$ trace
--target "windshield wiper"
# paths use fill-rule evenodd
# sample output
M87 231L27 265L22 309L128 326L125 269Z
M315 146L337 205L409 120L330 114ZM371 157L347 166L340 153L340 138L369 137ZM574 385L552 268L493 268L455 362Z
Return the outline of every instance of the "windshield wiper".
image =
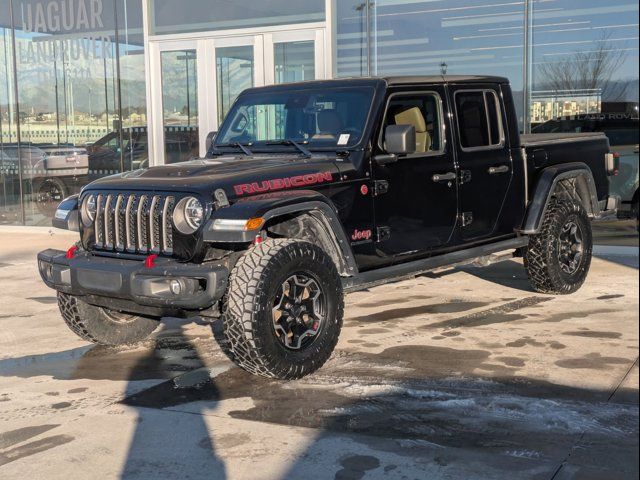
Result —
M266 145L272 145L270 146L276 145L293 146L299 150L306 158L310 158L314 155L309 150L302 145L295 141L290 139L286 139L284 140L268 142L267 141Z
M216 147L235 147L241 149L244 154L248 156L252 156L254 155L252 151L246 146L239 142L236 142L232 143L216 145L214 146Z

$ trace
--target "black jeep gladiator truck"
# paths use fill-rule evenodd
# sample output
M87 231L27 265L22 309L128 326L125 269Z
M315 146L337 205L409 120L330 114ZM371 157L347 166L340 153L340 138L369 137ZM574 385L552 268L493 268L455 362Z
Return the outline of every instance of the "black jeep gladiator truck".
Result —
M59 205L54 225L80 232L80 241L67 251L45 250L37 256L43 282L58 291L59 310L71 330L87 341L109 345L139 343L153 332L163 316L221 319L223 351L238 365L253 374L282 379L300 378L320 368L333 352L342 326L344 293L479 259L484 263L520 255L536 292L569 295L583 284L590 266L592 249L591 220L616 210L618 199L608 194L608 178L617 168L606 137L601 134L558 134L520 135L509 80L497 77L441 76L330 80L247 89L239 96L217 133L208 135L208 153L204 159L134 171L97 180Z

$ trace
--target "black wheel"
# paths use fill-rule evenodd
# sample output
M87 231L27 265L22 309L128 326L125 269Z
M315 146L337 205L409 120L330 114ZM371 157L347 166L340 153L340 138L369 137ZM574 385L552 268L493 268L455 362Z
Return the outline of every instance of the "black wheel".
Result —
M47 178L37 183L35 187L35 201L39 212L47 217L53 217L58 206L67 195L67 188L63 181L57 178Z
M308 242L284 239L266 241L251 248L237 263L231 274L226 308L223 314L223 329L233 361L242 368L253 374L271 378L286 379L300 378L315 371L327 361L336 345L341 328L344 307L341 280L332 259L320 248Z
M631 217L636 223L636 229L639 233L640 231L640 208L638 195L637 194L635 198L633 201L631 208Z
M549 204L539 233L531 236L524 258L524 264L533 287L537 292L553 294L569 294L578 290L585 281L590 267L592 255L592 236L591 223L583 206L577 202L560 200L553 198Z
M64 320L70 329L81 338L92 343L109 346L128 345L137 343L147 338L159 325L158 319L135 315L127 314L91 305L73 296L58 292L58 304Z

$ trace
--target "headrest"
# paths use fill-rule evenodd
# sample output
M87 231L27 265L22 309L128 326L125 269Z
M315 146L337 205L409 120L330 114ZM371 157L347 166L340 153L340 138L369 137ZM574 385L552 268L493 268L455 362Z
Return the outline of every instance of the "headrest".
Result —
M324 110L317 113L317 121L318 129L320 133L330 133L335 135L339 133L343 128L342 121L337 111L332 109Z
M395 115L395 119L396 125L413 125L417 133L422 133L427 131L427 127L426 122L423 115L421 111L418 107L413 107Z

